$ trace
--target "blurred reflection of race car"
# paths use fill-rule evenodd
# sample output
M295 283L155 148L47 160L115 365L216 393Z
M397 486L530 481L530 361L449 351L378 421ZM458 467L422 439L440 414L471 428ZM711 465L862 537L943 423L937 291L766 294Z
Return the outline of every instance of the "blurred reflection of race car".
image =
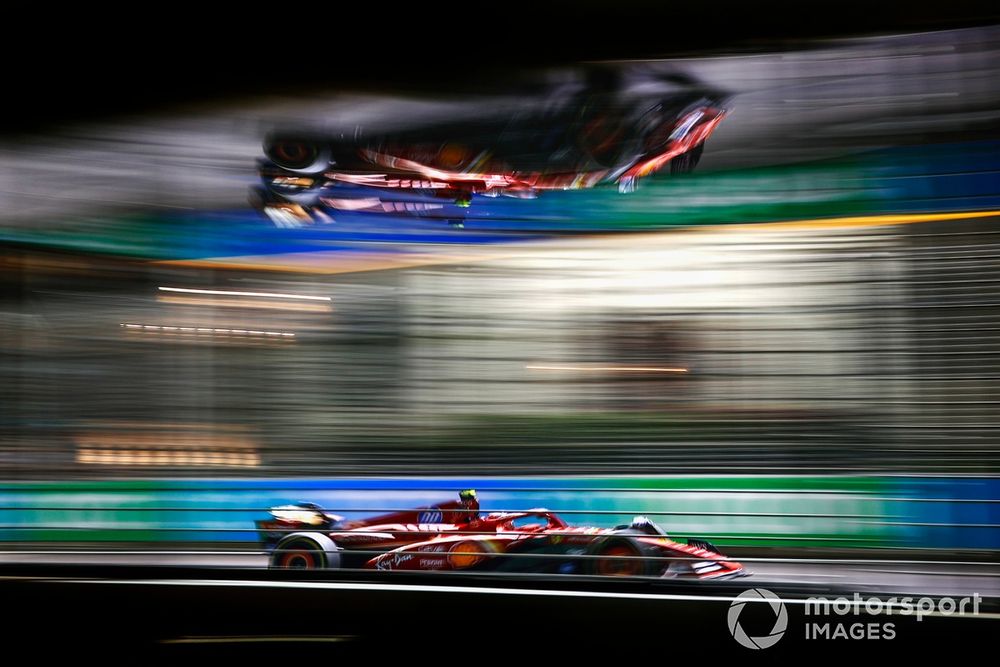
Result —
M272 508L273 520L257 522L272 568L311 569L358 568L384 570L532 572L537 573L665 577L703 580L739 577L747 574L741 564L727 559L709 542L689 539L686 544L672 540L660 527L644 517L636 517L630 524L609 528L570 526L552 512L543 509L493 513L480 517L474 491L464 491L461 499L414 510L386 514L359 521L348 521L308 503Z
M690 172L697 165L706 141L726 114L726 95L682 75L625 80L619 75L606 73L575 85L550 89L536 101L524 100L505 111L485 110L481 119L434 123L407 130L368 135L359 130L339 135L301 131L278 132L266 139L259 171L262 182L251 189L251 203L281 227L335 220L343 212L392 213L443 220L460 227L475 195L533 198L543 191L589 188L603 184L616 184L620 192L633 192L639 180L669 165L672 173Z

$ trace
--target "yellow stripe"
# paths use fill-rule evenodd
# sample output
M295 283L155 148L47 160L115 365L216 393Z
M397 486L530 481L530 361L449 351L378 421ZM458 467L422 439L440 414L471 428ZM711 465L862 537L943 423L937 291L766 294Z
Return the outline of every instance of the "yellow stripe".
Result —
M816 229L873 227L943 221L971 219L1000 216L1000 210L961 212L922 214L893 214L785 221L725 225L726 228L746 229L764 227L770 229ZM717 229L718 225L711 227Z

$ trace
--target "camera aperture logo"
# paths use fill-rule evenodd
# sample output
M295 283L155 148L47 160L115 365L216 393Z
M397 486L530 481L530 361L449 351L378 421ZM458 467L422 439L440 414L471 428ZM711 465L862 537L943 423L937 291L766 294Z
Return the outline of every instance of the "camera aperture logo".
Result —
M787 629L788 621L788 615L784 604L778 596L771 591L761 588L746 590L734 599L728 612L728 625L730 632L736 641L743 646L750 649L763 649L771 647L781 639ZM739 623L740 614L748 603L766 601L775 613L775 623L768 635L750 637Z

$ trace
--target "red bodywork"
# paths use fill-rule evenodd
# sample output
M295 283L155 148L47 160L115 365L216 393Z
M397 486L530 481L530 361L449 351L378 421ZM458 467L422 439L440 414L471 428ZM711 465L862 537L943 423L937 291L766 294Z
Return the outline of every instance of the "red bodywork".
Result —
M618 183L623 191L631 188L635 181L659 171L674 158L693 150L705 142L728 112L723 108L704 106L692 110L676 122L665 124L663 132L670 134L658 145L649 147L647 153L637 158L633 164L623 171L610 168L570 171L520 171L499 160L469 160L469 164L455 165L442 162L439 155L427 156L412 147L402 146L384 147L380 150L365 148L359 150L358 157L372 167L382 169L385 173L371 174L344 173L334 170L324 174L329 180L373 187L436 190L443 196L452 196L456 193L475 194L495 194L590 188L607 181Z
M672 540L650 524L643 524L648 532L635 529L636 524L624 529L570 526L554 513L541 509L518 512L493 513L468 522L469 513L457 500L430 507L382 515L359 521L335 521L328 525L292 520L257 522L267 540L268 531L293 532L301 540L305 530L321 530L321 535L333 541L345 561L366 569L440 571L496 570L526 572L570 572L596 575L678 577L703 580L743 576L747 574L742 565L706 547L707 543L686 544Z
M489 569L490 560L505 556L516 564L519 556L539 562L508 568L514 570L531 570L549 560L580 560L578 571L607 575L687 576L699 579L713 579L747 574L740 563L726 560L724 555L675 541L663 535L624 534L621 530L591 527L572 527L554 514L545 510L533 510L528 512L496 513L462 527L464 535L444 530L422 541L410 543L370 559L365 567L383 570L456 570ZM538 519L537 523L520 523L524 519Z

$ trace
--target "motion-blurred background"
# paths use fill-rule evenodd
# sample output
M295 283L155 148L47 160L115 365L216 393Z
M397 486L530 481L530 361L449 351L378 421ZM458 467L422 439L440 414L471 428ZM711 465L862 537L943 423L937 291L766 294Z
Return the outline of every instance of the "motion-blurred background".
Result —
M334 46L306 66L284 49L242 47L198 66L195 45L178 76L153 63L145 81L106 79L115 62L91 54L85 80L47 73L0 147L0 539L13 549L106 544L227 544L253 550L252 522L271 504L308 499L344 513L433 502L467 486L479 487L484 510L550 506L576 521L612 525L634 513L647 512L672 533L703 535L735 554L847 549L853 555L917 549L950 560L989 561L1000 546L1000 418L1000 30L976 9L939 21L918 11L910 21L833 26L836 35L716 32L690 10L661 28L592 36L566 55L618 72L639 86L654 77L683 75L729 93L729 109L692 174L658 173L625 196L612 187L541 194L536 200L473 198L476 213L462 229L404 215L349 216L325 224L279 227L245 203L265 134L280 126L305 125L329 132L468 121L499 110L545 105L550 91L586 79L587 67L505 40L482 39L475 20L447 19L418 39L380 54ZM778 564L773 576L819 578L820 567L790 572ZM981 593L998 592L992 577L974 583ZM376 62L338 76L353 58ZM925 570L920 586L948 589ZM542 30L525 15L533 39Z

